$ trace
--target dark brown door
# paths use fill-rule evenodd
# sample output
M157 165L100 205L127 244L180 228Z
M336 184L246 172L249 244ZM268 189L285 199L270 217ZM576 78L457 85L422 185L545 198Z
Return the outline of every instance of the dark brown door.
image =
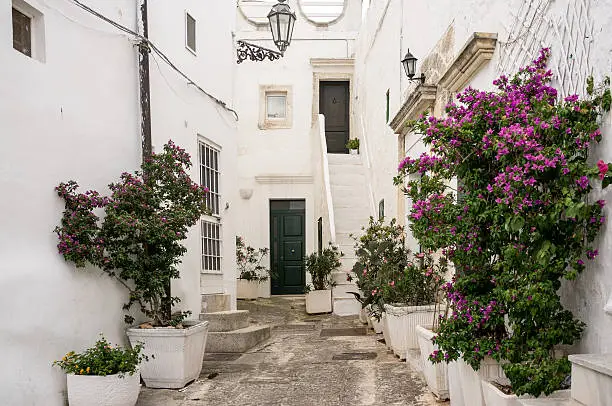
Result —
M348 153L346 145L349 139L349 106L350 98L348 81L335 81L333 82L320 82L320 95L319 106L320 114L325 115L325 126L327 146L328 153Z
M305 200L271 200L270 205L271 266L273 275L271 286L272 295L285 294L304 294L305 280L304 258L305 254Z

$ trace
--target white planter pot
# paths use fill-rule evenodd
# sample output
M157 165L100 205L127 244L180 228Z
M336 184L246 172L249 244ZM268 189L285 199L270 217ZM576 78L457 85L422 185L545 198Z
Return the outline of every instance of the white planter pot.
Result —
M306 307L306 311L308 314L325 313L330 313L332 310L332 290L315 290L309 292L305 295Z
M125 374L122 379L119 374L104 376L82 375L67 374L68 401L70 406L134 406L137 401L140 389L140 374L137 370L133 375Z
M463 399L463 405L468 406L486 406L482 386L483 381L487 382L492 381L505 382L507 379L500 364L490 357L486 357L481 363L480 368L476 373L463 359L458 360L456 364L457 369L458 383ZM452 402L453 396L459 396L459 394L455 394L451 383L450 397ZM456 404L452 403L453 406Z
M242 279L237 279L237 299L243 299L254 300L258 298L259 294L259 281L249 281Z
M390 338L392 345L392 349L397 356L404 360L409 349L418 349L418 343L416 333L416 325L427 325L432 323L435 305L421 306L409 306L391 305L385 304L384 306L387 317Z
M382 325L382 331L385 342L387 349L391 349L391 339L389 333L388 323L386 313L383 312L382 315L381 319Z
M448 368L448 364L444 362L434 364L429 361L429 356L433 351L439 348L431 341L435 334L430 329L420 326L415 327L423 366L423 373L428 386L431 391L438 399L443 400L449 399Z
M140 367L142 377L147 387L154 388L181 388L198 377L201 371L208 329L208 321L198 322L184 322L186 328L182 329L168 328L157 328L147 329L131 328L126 331L132 346L141 341L144 345L143 353L149 357L149 361L143 362Z
M518 397L513 394L508 395L499 390L497 387L490 382L484 381L482 383L482 388L486 406L525 406L548 405L546 404L555 405L561 400L570 398L570 390L561 390L553 392L550 396L541 396L535 399L533 396L525 395Z
M459 369L458 362L455 361L448 364L448 382L449 388L450 406L465 406L464 401L463 389L461 385L459 374Z
M383 332L383 328L381 320L379 320L374 316L370 316L370 320L373 329L376 334L380 334Z
M568 356L572 366L572 383L571 390L572 398L588 406L595 406L612 405L612 354L576 354Z
M350 154L351 155L358 155L358 149L351 149L349 150Z
M366 308L362 308L359 314L359 321L363 324L369 324L368 321L368 314Z

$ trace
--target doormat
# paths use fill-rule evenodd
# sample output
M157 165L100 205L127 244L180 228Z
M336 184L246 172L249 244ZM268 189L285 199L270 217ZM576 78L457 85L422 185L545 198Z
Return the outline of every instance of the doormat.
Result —
M241 357L243 355L240 353L205 353L204 356L203 361L234 361Z
M356 328L332 328L322 329L320 336L322 337L345 336L363 336L367 335L367 329L362 327Z
M345 353L337 354L332 357L332 360L371 360L376 359L377 355L376 353L372 352L353 352L349 353Z

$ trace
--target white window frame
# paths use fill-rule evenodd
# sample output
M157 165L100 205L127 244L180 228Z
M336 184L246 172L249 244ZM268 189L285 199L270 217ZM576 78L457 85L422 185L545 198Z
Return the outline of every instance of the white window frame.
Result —
M198 166L200 175L200 184L210 188L213 193L217 196L218 200L217 206L218 212L203 216L200 220L201 254L200 266L202 273L211 274L223 274L223 225L221 212L225 209L221 205L222 199L222 182L221 147L215 143L203 137L199 137L198 142ZM217 153L216 168L208 165L203 159L203 148L207 148ZM216 185L213 183L206 184L205 180L202 175L204 170L211 170L216 171L217 177ZM217 239L210 235L207 235L205 231L209 223L213 227L218 227L218 232ZM211 261L218 261L218 267L206 267L205 262L211 263ZM216 186L216 190L212 189Z
M292 111L293 101L292 86L278 85L260 85L259 108L259 121L258 126L260 130L281 129L287 129L292 127L292 121L293 115ZM268 117L267 106L267 96L284 95L285 97L285 117L281 118Z
M30 18L31 56L29 56L13 48L14 51L17 52L25 57L36 60L43 63L46 61L45 44L44 15L39 10L23 0L11 0L11 16L13 8ZM12 16L11 18L11 45L12 43Z
M197 55L197 19L187 11L185 11L185 45L186 49L194 55ZM194 23L194 38L196 49L192 49L189 45L188 26L188 24L189 18L193 19Z

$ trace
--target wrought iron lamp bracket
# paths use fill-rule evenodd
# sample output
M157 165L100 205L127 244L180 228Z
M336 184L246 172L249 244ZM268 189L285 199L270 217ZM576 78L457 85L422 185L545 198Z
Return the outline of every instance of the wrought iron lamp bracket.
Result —
M279 52L263 47L240 40L237 43L237 63L239 64L248 59L252 61L263 61L267 59L271 61L277 60L283 57L283 53Z

